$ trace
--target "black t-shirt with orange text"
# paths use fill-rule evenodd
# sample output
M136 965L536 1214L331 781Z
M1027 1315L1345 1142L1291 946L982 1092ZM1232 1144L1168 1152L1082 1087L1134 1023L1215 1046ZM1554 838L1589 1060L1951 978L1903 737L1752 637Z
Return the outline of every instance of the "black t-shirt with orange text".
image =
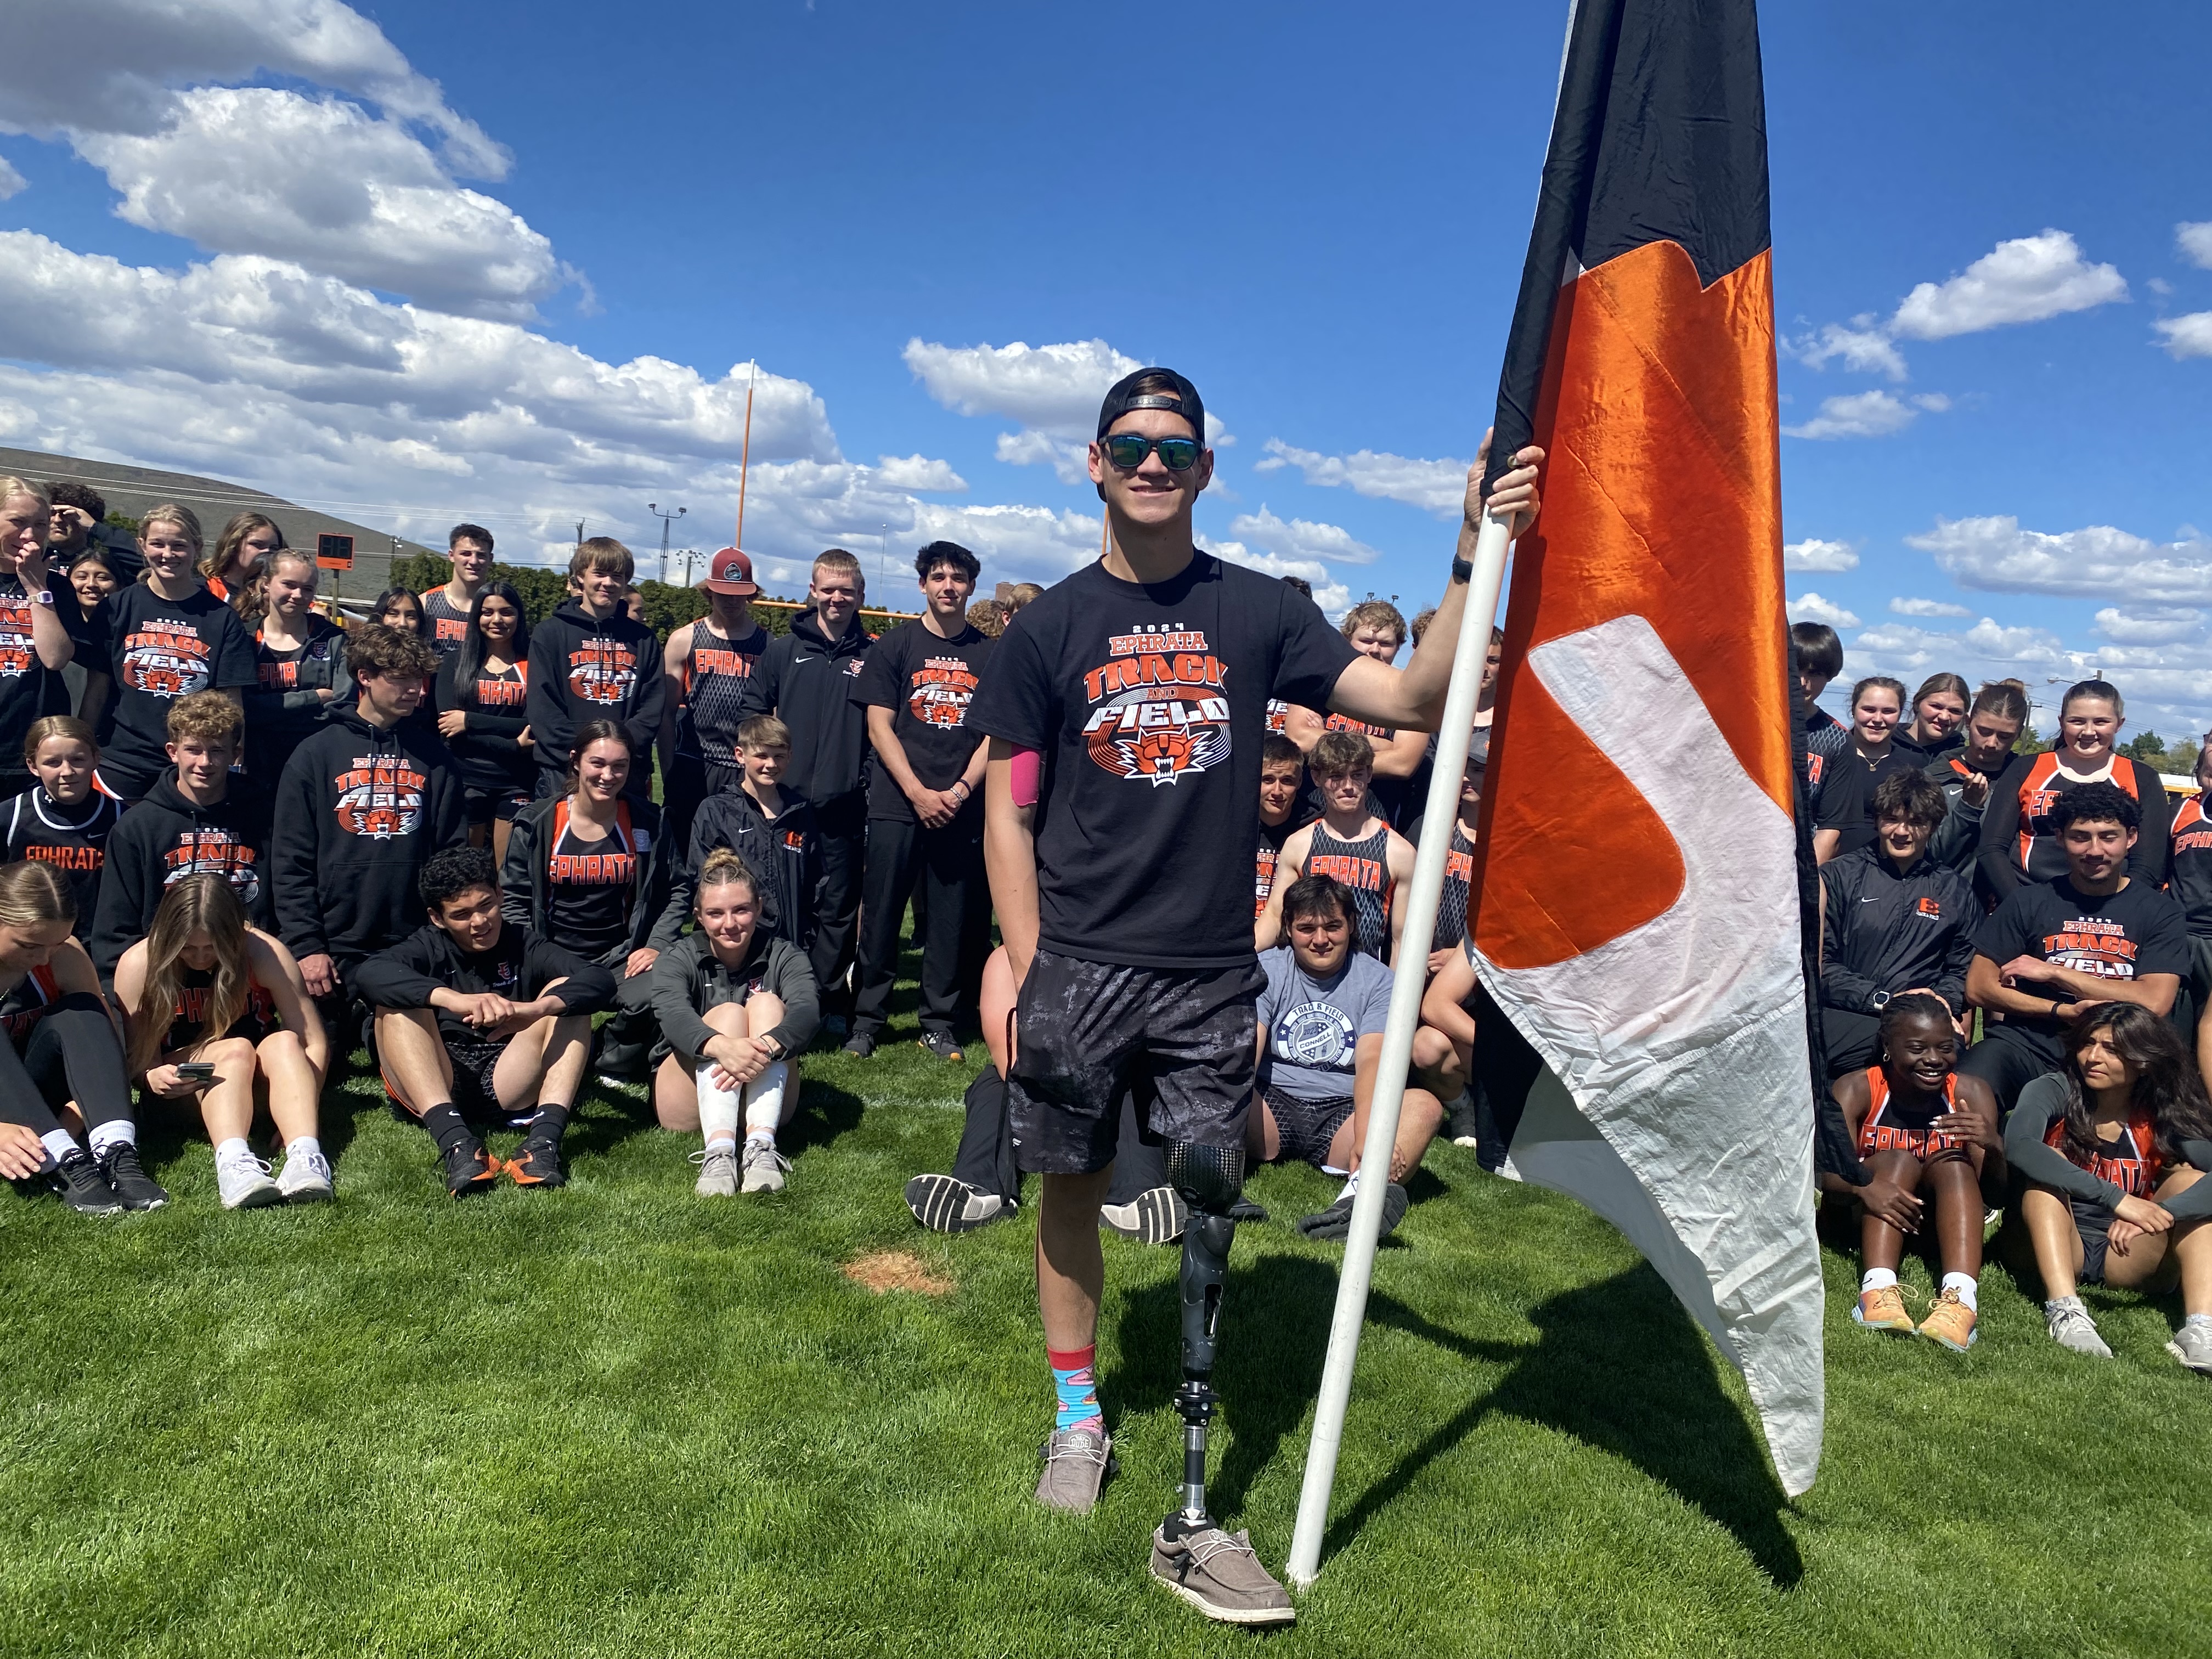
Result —
M888 630L872 646L848 695L853 704L891 709L894 733L919 781L927 788L948 789L962 777L982 737L968 721L969 709L994 641L970 626L951 639L942 638L918 620ZM887 769L878 764L872 773L868 817L912 823L915 817L910 803ZM980 789L970 804L980 823Z
M2130 879L2116 894L2082 895L2068 878L2021 886L1982 922L1974 937L1974 952L1999 965L2026 955L2081 973L2125 981L2156 973L2188 977L2192 962L2184 913L2171 895L2139 879ZM1989 1030L2027 1042L2055 1066L2062 1058L2059 1021L2009 1015Z
M1094 962L1183 971L1232 969L1254 963L1252 916L1245 902L1260 834L1255 806L1270 697L1321 709L1355 653L1310 599L1274 580L1200 552L1170 580L1149 586L1119 580L1097 562L1063 580L1024 609L995 646L968 718L979 732L1042 751L1046 767L1036 823L1041 945L1057 953Z
M166 720L176 700L200 690L253 685L258 678L252 634L228 605L204 587L181 600L164 599L148 585L137 584L118 590L106 601L106 630L113 684L101 738L102 762L128 775L150 774L167 765Z
M23 741L30 726L43 716L70 713L69 692L60 672L45 668L37 653L32 634L33 606L20 579L11 574L0 579L0 770L21 770Z

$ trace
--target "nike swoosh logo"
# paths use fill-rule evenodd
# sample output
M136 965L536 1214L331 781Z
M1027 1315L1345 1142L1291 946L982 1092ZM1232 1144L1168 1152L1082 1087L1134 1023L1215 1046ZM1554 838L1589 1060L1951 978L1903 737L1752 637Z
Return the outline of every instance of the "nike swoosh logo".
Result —
M1879 902L1879 896L1873 897L1864 897L1859 902L1863 903L1871 903Z

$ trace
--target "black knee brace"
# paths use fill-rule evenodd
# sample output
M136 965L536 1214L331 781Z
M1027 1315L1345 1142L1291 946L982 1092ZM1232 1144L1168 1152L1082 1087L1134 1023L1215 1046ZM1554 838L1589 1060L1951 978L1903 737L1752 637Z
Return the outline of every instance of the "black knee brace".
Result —
M1205 1497L1207 1428L1217 1401L1209 1382L1214 1364L1218 1323L1235 1224L1227 1213L1241 1195L1244 1157L1241 1148L1221 1148L1173 1140L1165 1143L1164 1163L1171 1182L1192 1209L1182 1235L1179 1280L1182 1360L1185 1380L1176 1398L1185 1427L1185 1466L1180 1517L1188 1525L1208 1524Z

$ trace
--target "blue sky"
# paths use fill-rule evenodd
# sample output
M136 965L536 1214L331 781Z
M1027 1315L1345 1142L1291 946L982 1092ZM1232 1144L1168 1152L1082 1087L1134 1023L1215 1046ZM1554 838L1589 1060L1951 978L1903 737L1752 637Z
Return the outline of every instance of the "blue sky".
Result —
M1069 465L1101 387L1127 361L1168 361L1198 380L1221 425L1220 484L1200 511L1207 544L1267 568L1305 573L1329 600L1395 592L1409 611L1433 593L1451 542L1455 481L1487 416L1545 138L1565 7L1192 7L1185 18L1018 6L392 4L358 12L329 0L17 0L0 111L0 441L217 472L431 538L464 512L494 525L507 552L556 556L577 520L658 548L647 501L690 507L678 544L728 540L748 364L759 364L745 538L787 589L823 544L900 558L935 534L976 546L992 577L1050 580L1096 549L1098 507ZM2212 228L2202 97L2212 15L2199 5L2135 6L2093 27L2056 5L1875 3L1771 5L1765 21L1784 406L1785 517L1799 610L1838 621L1853 672L2017 673L2039 692L2100 665L2130 692L2133 723L2179 736L2212 718Z

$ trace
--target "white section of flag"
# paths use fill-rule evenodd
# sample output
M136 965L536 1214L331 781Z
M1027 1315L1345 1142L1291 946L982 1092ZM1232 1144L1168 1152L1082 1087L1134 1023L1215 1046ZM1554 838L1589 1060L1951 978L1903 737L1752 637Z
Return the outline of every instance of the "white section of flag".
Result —
M1507 1174L1571 1194L1621 1229L1744 1374L1784 1489L1793 1497L1812 1486L1820 1456L1824 1407L1820 1267L1814 1226L1813 1115L1802 967L1794 823L1743 769L1691 683L1649 622L1632 614L1544 643L1528 652L1528 670L1653 807L1680 847L1686 879L1674 904L1646 924L1571 959L1535 969L1505 969L1478 956L1482 981L1547 1064L1510 1144Z

